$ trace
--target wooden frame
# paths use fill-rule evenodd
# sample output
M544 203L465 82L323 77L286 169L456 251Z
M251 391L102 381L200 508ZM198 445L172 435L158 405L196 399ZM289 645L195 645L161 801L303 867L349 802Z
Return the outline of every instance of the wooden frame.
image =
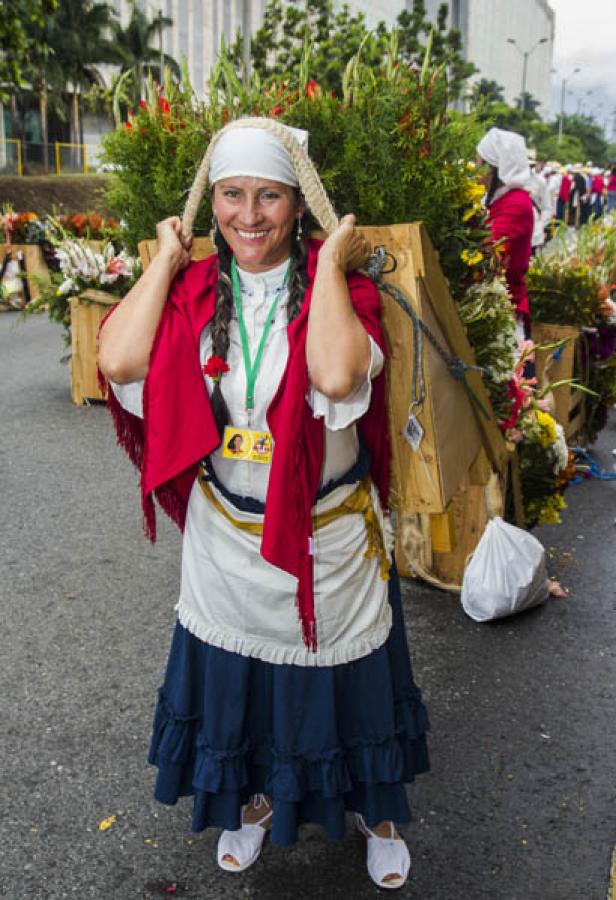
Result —
M117 297L98 290L88 290L81 295L69 299L71 318L71 394L74 404L81 405L91 400L106 400L106 394L101 391L98 381L96 360L97 352L98 333L102 320L112 306L119 302Z
M40 246L36 244L26 244L22 245L14 244L0 244L0 267L9 252L13 253L22 252L24 256L25 269L28 276L35 275L44 279L49 279L49 271ZM30 292L31 300L37 300L40 296L41 291L38 285L34 279L29 277L28 282Z
M535 367L538 385L542 387L561 380L577 378L583 381L581 370L581 338L579 328L554 324L534 323L532 327L532 340L538 344L553 344L559 342L564 342L560 348L550 350L536 349L535 354ZM566 383L551 391L554 417L562 426L569 442L573 441L583 430L585 422L585 393Z

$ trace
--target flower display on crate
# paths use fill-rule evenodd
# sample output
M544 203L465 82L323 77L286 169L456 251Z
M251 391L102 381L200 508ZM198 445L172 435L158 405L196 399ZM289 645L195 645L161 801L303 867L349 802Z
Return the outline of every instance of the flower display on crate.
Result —
M548 252L534 258L527 279L533 319L539 322L577 327L580 333L576 375L591 392L584 398L584 438L593 442L606 423L608 409L616 400L616 226L607 218L584 226L572 237L571 232L564 228L557 232Z
M150 84L147 96L120 126L104 139L105 157L113 172L107 205L123 217L123 236L132 252L140 241L154 236L157 221L181 212L187 190L213 133L232 119L247 115L271 116L310 132L310 154L338 213L354 212L361 224L377 226L422 220L427 227L485 380L504 439L518 446L527 523L556 521L564 504L561 494L569 479L568 453L563 433L548 411L534 379L525 376L524 369L532 354L533 344L518 345L512 304L502 274L502 247L490 243L483 203L484 187L477 181L473 158L483 127L472 115L462 116L448 105L447 71L431 65L428 53L422 67L409 67L398 58L393 35L389 55L381 67L362 63L361 52L348 64L339 93L324 89L312 69L309 48L297 69L264 79L239 75L229 54L222 52L213 70L206 102L198 100L187 82L179 86L168 80L162 94ZM587 287L595 277L583 262L578 273L561 276L579 282L579 296L588 297ZM206 194L195 223L195 235L210 232L211 212ZM539 262L535 271L535 286L547 288L544 304L547 310L555 272L542 275ZM607 303L602 308L597 280L596 302L590 302L585 324L606 315ZM214 361L210 360L211 375L220 377ZM143 185L149 184L148 202L144 204ZM545 265L558 267L556 259Z
M70 310L68 301L71 296L76 296L88 289L94 289L106 292L120 299L129 291L141 273L141 265L139 260L122 251L118 252L110 241L104 243L100 251L93 250L85 240L76 238L65 238L56 242L55 255L59 270L51 272L50 282L43 285L40 298L29 304L25 311L29 314L45 308L51 319L62 324L65 329L65 344L70 345Z
M9 207L5 207L3 213L0 217L0 243L13 244L38 243L31 239L32 230L38 222L38 215L34 212L15 212Z

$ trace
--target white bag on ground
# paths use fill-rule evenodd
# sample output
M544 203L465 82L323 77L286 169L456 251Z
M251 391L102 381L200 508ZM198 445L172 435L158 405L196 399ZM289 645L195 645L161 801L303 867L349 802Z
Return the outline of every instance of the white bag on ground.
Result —
M544 602L548 597L549 589L544 548L538 540L526 531L505 522L498 516L490 520L464 573L461 595L462 606L467 614L476 621L481 622L508 616Z

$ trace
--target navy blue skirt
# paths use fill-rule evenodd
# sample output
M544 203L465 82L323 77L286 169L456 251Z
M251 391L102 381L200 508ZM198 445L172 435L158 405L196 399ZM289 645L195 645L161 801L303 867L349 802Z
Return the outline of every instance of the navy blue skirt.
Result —
M365 657L350 663L327 667L277 665L225 651L202 642L177 622L163 686L160 690L148 760L158 768L154 797L166 804L174 804L180 796L194 795L192 826L194 832L213 826L233 830L241 826L241 807L255 793L267 793L273 798L272 841L281 846L292 846L297 840L299 824L312 823L322 824L330 838L341 839L345 832L345 811L359 811L371 827L386 819L405 825L411 818L405 785L429 768L426 740L428 716L413 678L403 620L398 576L393 566L388 591L393 613L393 627L385 644Z

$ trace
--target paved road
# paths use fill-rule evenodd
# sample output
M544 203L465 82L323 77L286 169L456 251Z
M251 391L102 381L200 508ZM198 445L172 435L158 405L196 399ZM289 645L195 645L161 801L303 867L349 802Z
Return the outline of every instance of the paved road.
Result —
M166 886L177 883L174 896L271 900L375 897L379 895L364 872L362 839L351 831L342 844L327 843L318 828L306 828L301 844L291 852L269 847L250 872L237 876L221 873L214 864L215 834L189 834L189 801L165 809L150 799L153 772L144 763L154 698L166 657L178 580L179 537L170 523L160 520L160 540L154 549L142 538L135 473L116 446L104 407L72 407L59 329L41 318L23 324L13 313L0 316L0 479L2 502L0 606L1 709L0 746L0 896L11 900L130 899L163 897ZM409 582L405 589L405 606L417 673L431 706L433 771L411 790L416 822L407 830L414 857L414 876L398 896L427 900L605 900L616 827L615 683L616 679L616 484L594 482L569 490L570 509L563 527L543 530L542 539L552 549L554 570L571 589L571 596L501 624L478 626L465 617L454 597ZM605 467L614 465L616 422L603 435L599 457ZM113 814L118 819L104 832L97 825Z

